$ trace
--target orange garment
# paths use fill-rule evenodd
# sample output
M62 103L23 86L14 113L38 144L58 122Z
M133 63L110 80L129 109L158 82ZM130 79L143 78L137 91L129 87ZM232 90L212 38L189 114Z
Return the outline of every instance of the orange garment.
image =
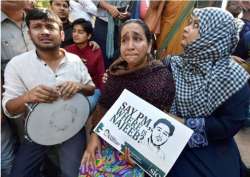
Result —
M150 2L150 4L146 14L143 20L144 20L145 24L146 23L152 33L153 32L155 34L159 34L160 32L160 27L161 17L163 10L164 7L166 3L165 1L156 1L154 2Z
M160 33L157 37L156 44L157 50L160 49L160 48L168 34L180 16L181 14L182 16L183 11L190 1L168 1L167 3L166 1L161 17L160 29ZM189 17L192 12L192 8L191 8L188 13L187 18L183 21L179 27L178 31L174 34L173 38L170 41L167 47L160 52L160 56L161 58L167 55L177 55L183 52L183 48L181 47L180 43L182 39L182 34L185 26L187 26Z

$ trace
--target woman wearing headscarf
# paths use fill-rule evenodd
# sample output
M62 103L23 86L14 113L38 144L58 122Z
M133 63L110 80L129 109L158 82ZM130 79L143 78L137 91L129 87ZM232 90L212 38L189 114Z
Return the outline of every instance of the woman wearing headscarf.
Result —
M168 177L238 177L243 176L243 170L240 155L237 146L234 141L233 137L241 128L246 120L250 98L249 75L237 64L232 60L231 55L235 48L238 41L237 30L233 16L229 13L218 8L194 9L189 25L184 28L183 39L181 43L184 48L184 54L181 56L176 56L168 57L164 62L170 64L176 86L176 94L173 105L171 109L172 114L177 115L180 121L189 127L194 130L194 132L188 143L168 175Z

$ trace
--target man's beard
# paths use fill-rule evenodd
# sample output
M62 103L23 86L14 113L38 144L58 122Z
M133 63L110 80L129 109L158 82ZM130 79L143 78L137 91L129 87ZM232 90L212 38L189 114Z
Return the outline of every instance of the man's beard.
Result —
M60 20L64 23L68 23L69 22L68 17L60 17Z
M37 50L38 49L42 51L52 51L57 49L60 48L60 44L51 46L42 46L38 44L35 44Z
M152 140L152 136L151 134L150 139L151 143L156 147L157 147L159 150L161 146L167 142L165 141L158 145L154 143L153 138Z

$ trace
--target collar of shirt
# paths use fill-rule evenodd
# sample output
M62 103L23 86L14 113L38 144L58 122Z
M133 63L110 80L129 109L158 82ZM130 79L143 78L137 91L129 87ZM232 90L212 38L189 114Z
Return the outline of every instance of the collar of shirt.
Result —
M68 54L65 50L65 49L62 48L58 49L64 53L64 56L60 62L59 66L57 67L63 66L61 65L65 64L69 62L69 58ZM36 50L33 51L35 52L32 52L33 57L37 58L42 64L47 65L45 61L38 56Z
M11 20L9 21L15 22L10 18L2 11L1 12L1 23L6 20ZM23 20L24 24L26 24L25 21L25 13L23 13Z
M1 24L4 20L8 19L8 17L2 10L1 12Z

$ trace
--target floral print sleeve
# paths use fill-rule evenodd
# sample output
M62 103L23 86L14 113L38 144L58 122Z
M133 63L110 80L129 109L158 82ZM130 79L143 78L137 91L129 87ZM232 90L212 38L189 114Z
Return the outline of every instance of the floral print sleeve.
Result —
M192 148L196 148L203 147L208 145L208 143L205 131L205 119L203 118L189 118L185 120L185 124L194 131L194 132L191 137L188 143L189 147Z

